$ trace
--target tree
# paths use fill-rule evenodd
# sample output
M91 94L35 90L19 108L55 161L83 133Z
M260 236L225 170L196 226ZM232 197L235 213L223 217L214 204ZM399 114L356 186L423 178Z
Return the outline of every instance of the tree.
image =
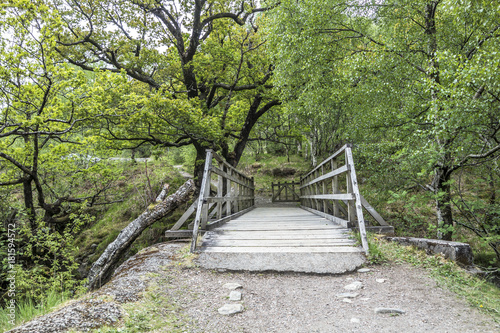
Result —
M15 188L21 185L23 194L24 206L33 230L40 215L46 223L57 224L66 222L73 211L70 207L72 203L92 205L98 202L106 188L106 170L101 168L98 158L88 154L94 154L95 138L83 136L85 129L84 125L95 118L99 113L98 109L104 109L109 95L105 96L101 91L114 89L118 92L123 79L101 75L91 82L82 71L70 66L62 64L60 57L54 48L55 36L60 27L57 14L42 3L21 4L13 1L6 4L4 11L5 17L0 23L1 34L0 41L3 51L0 55L0 148L0 164L2 171L0 178L0 186ZM102 186L93 193L86 196L73 194L76 183L91 179L93 173L100 173Z
M87 209L96 205L108 203L115 200L106 196L117 175L99 157L105 151L99 147L96 137L88 135L89 124L105 110L113 99L113 93L120 94L122 86L126 83L125 76L111 76L107 73L98 73L91 79L80 69L64 63L55 48L55 36L61 29L58 13L41 1L19 1L13 0L1 3L0 43L0 185L2 196L2 204L16 239L17 298L41 298L50 287L58 289L73 288L77 284L74 276L77 266L75 258L74 238L84 224L92 222ZM2 239L2 253L5 244Z
M439 237L451 240L454 221L452 206L454 172L473 165L488 164L499 158L498 115L499 79L494 69L500 57L497 53L499 38L500 19L497 6L492 0L480 3L464 1L386 1L380 4L355 1L319 1L296 2L284 1L275 14L273 31L274 49L278 51L278 63L290 64L298 73L290 75L278 65L276 70L278 82L289 89L295 88L297 78L325 76L337 104L341 103L351 120L343 126L345 139L353 140L365 147L375 143L379 152L373 159L390 160L390 167L396 170L400 181L408 186L417 185L432 192L434 196ZM303 100L312 100L316 94L325 88L317 85L295 92ZM324 108L335 109L335 105L327 100ZM313 108L312 103L306 103L305 108Z
M254 127L261 117L280 103L271 88L272 66L267 57L265 41L258 29L258 13L264 12L268 8L257 8L254 2L240 1L214 1L200 0L180 2L160 1L118 1L54 0L53 5L62 13L65 29L59 34L57 50L68 62L89 71L123 72L135 81L135 94L124 106L118 110L122 118L110 113L101 129L101 135L117 142L125 142L125 148L133 148L146 143L163 147L177 147L192 145L196 148L197 156L194 174L200 183L206 147L219 151L231 165L237 165Z

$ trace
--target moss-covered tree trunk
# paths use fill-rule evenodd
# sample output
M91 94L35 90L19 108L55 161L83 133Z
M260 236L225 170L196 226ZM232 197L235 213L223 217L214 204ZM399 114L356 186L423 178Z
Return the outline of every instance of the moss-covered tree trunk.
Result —
M169 196L164 200L152 207L148 207L143 213L122 230L115 240L108 246L98 260L92 266L89 272L87 286L90 290L98 288L107 281L122 256L130 246L141 234L146 228L162 218L170 214L178 207L182 204L188 201L195 188L193 180L188 180L173 194Z

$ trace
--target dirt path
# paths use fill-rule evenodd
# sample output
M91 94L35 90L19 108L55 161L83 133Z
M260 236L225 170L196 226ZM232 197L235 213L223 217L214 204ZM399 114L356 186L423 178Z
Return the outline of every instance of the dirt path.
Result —
M224 273L194 269L172 271L174 289L187 285L192 286L178 301L185 305L185 312L191 317L196 319L199 329L192 332L356 332L499 332L500 327L487 316L469 307L465 300L459 299L452 293L439 288L433 280L426 276L426 272L407 265L396 264L394 265L370 267L370 271L366 273L354 273L338 276L314 276L302 274L276 274ZM226 303L240 303L245 307L243 312L230 317L219 315L216 310ZM242 302L230 302L226 299L230 292L222 286L230 281L241 284ZM343 288L355 281L360 281L363 285L362 289L349 293L360 293L356 297L348 299L336 296L350 291ZM385 314L375 314L375 308L395 308L405 311L403 315Z
M175 332L254 332L258 333L279 332L437 332L500 332L500 327L490 317L467 305L466 301L446 290L440 289L424 270L401 264L394 264L369 267L370 272L339 275L323 275L229 272L222 272L203 270L191 264L192 257L186 252L184 244L163 243L150 248L131 258L119 268L113 280L98 291L79 301L74 302L56 312L40 318L17 329L12 332L62 332L71 327L83 330L107 323L116 325L126 316L123 309L139 309L146 303L136 302L142 295L153 294L154 299L165 299L171 308L155 309L154 313L162 313L176 319ZM227 303L243 304L244 311L231 316L218 314L218 309ZM224 285L232 282L239 283L242 301L228 301L229 291ZM395 308L406 312L399 315L374 313L376 308ZM362 288L354 292L343 288L355 281L361 282ZM153 332L173 332L172 326L164 325ZM337 297L346 292L359 294L352 298ZM82 317L82 307L88 315Z

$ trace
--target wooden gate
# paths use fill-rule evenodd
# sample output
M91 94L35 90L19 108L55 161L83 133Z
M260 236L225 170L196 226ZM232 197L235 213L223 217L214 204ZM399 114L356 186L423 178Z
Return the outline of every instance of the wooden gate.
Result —
M272 183L272 202L300 202L300 197L296 190L296 185L298 191L300 184L299 182L279 182L277 183Z

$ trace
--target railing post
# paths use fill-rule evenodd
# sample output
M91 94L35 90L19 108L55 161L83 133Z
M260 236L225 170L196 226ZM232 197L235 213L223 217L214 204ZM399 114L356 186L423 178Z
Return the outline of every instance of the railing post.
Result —
M201 222L202 216L203 206L207 204L205 203L207 196L207 183L210 187L210 171L212 160L212 151L207 149L205 164L198 201L197 210L193 228L193 233L191 247L191 253L195 252L197 245L197 241L200 223L203 224L202 220ZM210 190L208 187L208 195Z
M255 204L255 186L254 177L252 177L251 180L251 184L252 188L250 189L251 195L251 206L253 207Z
M217 190L217 197L221 197L220 198L224 196L223 191L224 184L223 183L223 177L220 175L218 175ZM217 205L217 219L221 219L222 217L222 212L223 202L218 202ZM223 164L224 163L220 162L218 164L219 169L223 170Z
M339 193L338 184L338 175L337 175L332 178L332 193L335 194ZM337 200L333 200L333 216L339 217L339 204ZM333 158L331 162L332 168L332 170L336 170L337 168L337 161L334 159Z
M226 202L226 212L227 216L231 215L232 211L232 194L233 196L231 184L230 178L226 180L227 188L227 193L228 199ZM226 171L228 175L231 175L232 171L228 168L225 169L228 171Z
M325 198L323 201L322 199L323 205L323 211L324 213L328 213L327 205L327 201ZM326 191L326 180L325 180L321 182L322 186L322 194L327 194ZM325 174L324 165L321 168L321 172L323 176Z
M347 191L348 195L353 193L351 177L351 167L352 167L349 163L347 151L346 147L345 154L345 162L348 168L348 170L346 174L346 183ZM347 203L347 211L348 215L347 220L352 223L356 220L355 212L355 208L352 200L348 200Z
M362 245L366 253L370 252L367 239L366 230L362 209L361 197L359 191L356 173L353 160L351 148L347 146L346 151L346 162L350 167L351 178L352 186L352 190L355 197L355 204L358 221L358 227L359 227Z

